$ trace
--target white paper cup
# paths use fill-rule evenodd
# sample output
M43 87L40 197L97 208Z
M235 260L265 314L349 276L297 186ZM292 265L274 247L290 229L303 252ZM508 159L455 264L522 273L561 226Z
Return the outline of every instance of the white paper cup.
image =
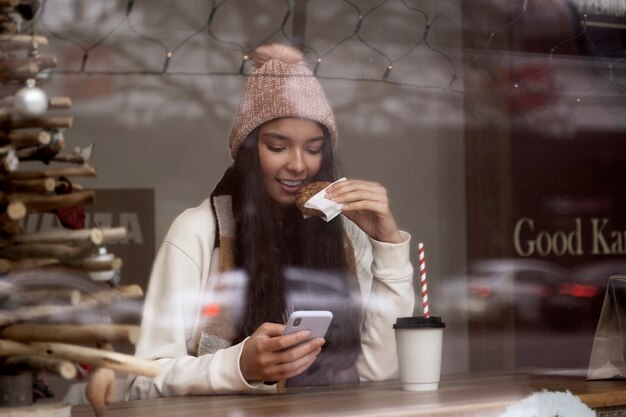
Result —
M445 326L440 317L432 316L428 318L420 317L404 317L398 318L393 326L395 332L401 382L404 390L413 391L428 391L437 390L440 378L443 330Z

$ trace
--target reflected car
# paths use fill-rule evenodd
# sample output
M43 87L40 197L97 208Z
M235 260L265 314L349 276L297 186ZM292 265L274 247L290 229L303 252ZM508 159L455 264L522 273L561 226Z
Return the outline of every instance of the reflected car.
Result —
M609 279L612 276L626 276L626 261L622 260L603 260L591 263L588 263L572 269L570 287L565 289L580 297L584 297L588 300L585 306L581 324L588 328L591 327L595 329L600 315Z
M550 262L530 259L490 259L476 262L471 265L467 276L457 277L441 282L438 299L445 314L450 314L454 317L466 317L470 322L483 323L487 326L499 327L507 323L517 326L568 330L577 326L590 298L597 296L598 291L595 287L573 282L568 270Z

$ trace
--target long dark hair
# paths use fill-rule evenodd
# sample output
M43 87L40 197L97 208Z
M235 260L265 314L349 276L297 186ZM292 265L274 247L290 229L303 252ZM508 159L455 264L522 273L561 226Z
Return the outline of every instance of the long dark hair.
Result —
M270 201L264 190L258 147L258 127L243 141L233 166L233 211L236 222L235 260L238 267L244 269L249 277L246 302L236 341L240 341L251 334L264 322L284 323L285 311L293 309L328 309L334 312L333 323L327 334L324 350L342 363L334 364L344 369L354 364L360 350L360 332L361 312L360 299L355 272L350 270L346 254L343 227L339 216L327 223L319 218L304 219L295 206L287 208L281 225L275 220ZM328 131L323 127L325 139L323 144L321 167L313 181L332 181L336 180L334 155ZM303 273L289 274L291 267L311 271L311 276L334 281L327 285L320 285L319 280L312 286L298 279ZM296 306L288 295L294 291L314 296L307 301L299 300ZM319 295L328 300L336 301L328 303L320 302ZM330 287L334 288L331 294L324 294Z

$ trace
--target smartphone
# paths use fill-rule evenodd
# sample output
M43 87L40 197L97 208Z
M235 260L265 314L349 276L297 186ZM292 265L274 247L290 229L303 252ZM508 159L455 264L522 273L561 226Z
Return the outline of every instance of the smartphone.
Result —
M295 311L290 315L285 327L283 334L284 335L296 332L300 330L309 330L311 333L308 340L320 337L323 338L332 320L333 316L332 312L328 311L308 311L302 310L300 311Z

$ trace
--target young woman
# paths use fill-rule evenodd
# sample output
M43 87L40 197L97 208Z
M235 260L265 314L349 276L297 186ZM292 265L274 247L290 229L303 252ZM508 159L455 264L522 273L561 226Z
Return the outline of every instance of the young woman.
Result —
M275 44L259 47L253 56L257 69L248 77L228 144L234 161L207 200L177 217L161 244L154 263L145 303L136 355L160 361L162 372L155 378L133 377L129 382L129 399L249 391L272 388L277 380L290 385L325 385L397 378L398 368L392 325L396 317L412 315L414 302L413 269L409 260L410 236L397 228L384 187L376 183L351 179L334 184L327 192L327 198L343 205L342 215L328 222L315 218L304 218L295 206L295 193L303 186L316 180L336 181L334 151L337 135L333 114L318 81L303 63L300 52L289 46ZM292 309L329 309L335 315L326 337L309 340L307 330L283 336L285 318ZM241 288L237 274L229 271L243 271L247 279Z

